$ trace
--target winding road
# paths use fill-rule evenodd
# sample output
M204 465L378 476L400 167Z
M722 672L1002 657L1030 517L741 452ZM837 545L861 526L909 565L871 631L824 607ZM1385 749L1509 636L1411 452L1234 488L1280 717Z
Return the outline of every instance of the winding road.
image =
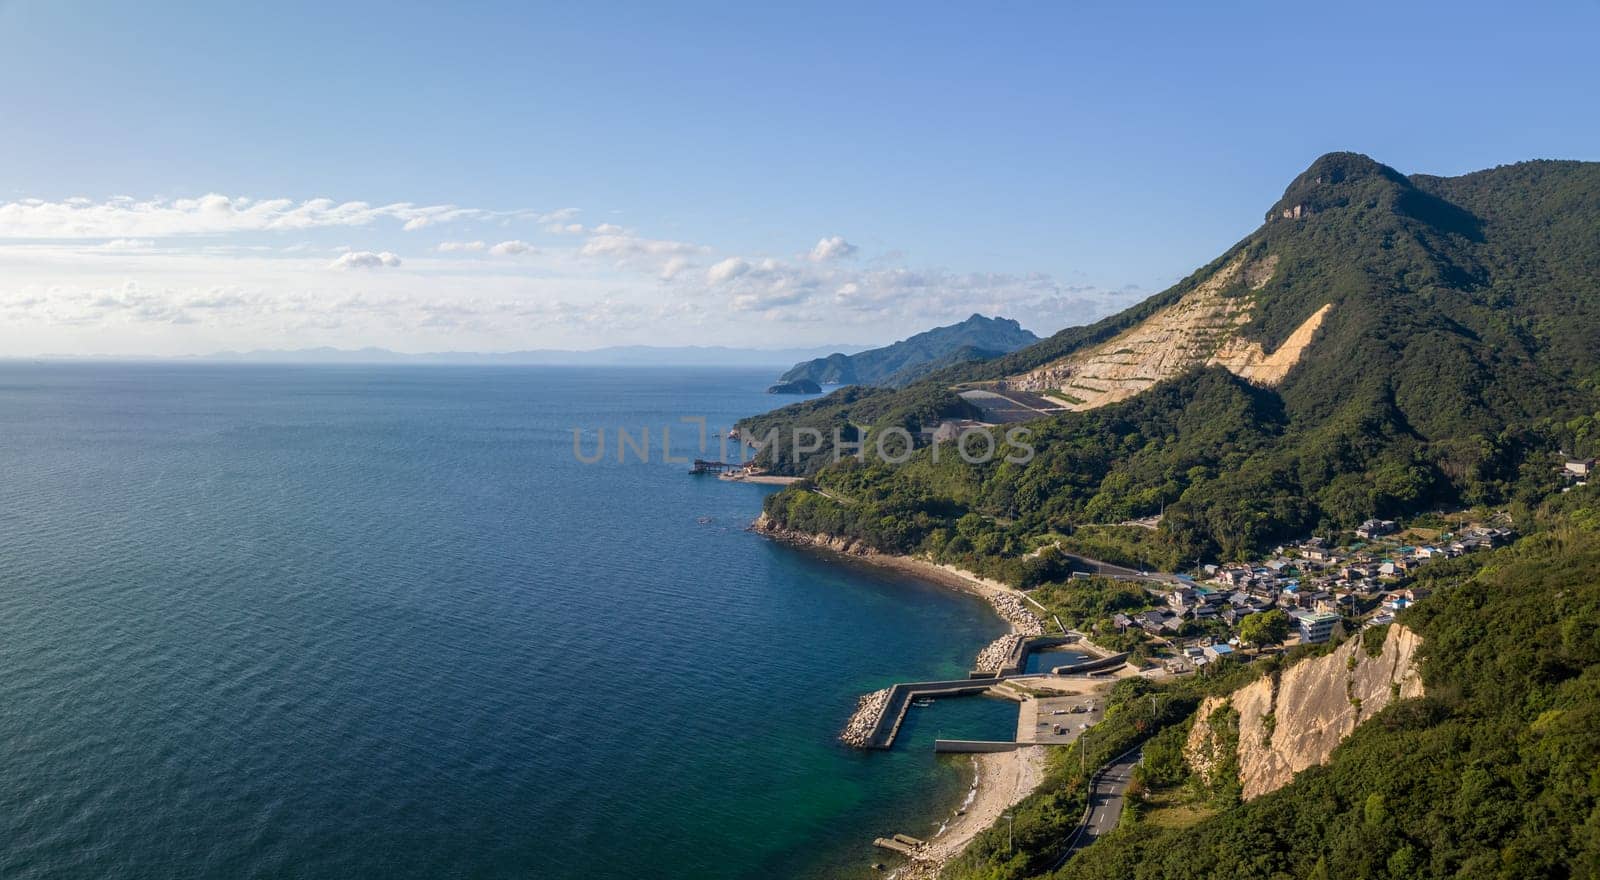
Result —
M1118 826L1123 808L1126 790L1131 782L1133 769L1141 758L1142 750L1136 747L1102 768L1094 776L1089 795L1089 806L1086 818L1068 839L1066 849L1051 868L1059 868L1077 851L1095 842L1099 837L1112 831Z

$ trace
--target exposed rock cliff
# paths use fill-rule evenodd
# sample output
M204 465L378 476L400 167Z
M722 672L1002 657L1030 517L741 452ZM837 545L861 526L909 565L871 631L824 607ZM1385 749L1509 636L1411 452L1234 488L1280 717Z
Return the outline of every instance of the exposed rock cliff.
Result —
M1300 770L1326 762L1335 748L1362 722L1395 700L1420 696L1424 693L1415 657L1421 638L1401 625L1390 626L1378 654L1370 656L1360 639L1353 639L1327 655L1295 664L1277 675L1258 680L1225 697L1208 697L1200 706L1185 749L1190 765L1205 778L1227 764L1216 753L1218 743L1233 741L1234 732L1213 729L1213 715L1226 704L1234 710L1215 717L1237 720L1237 763L1243 798L1248 800L1287 785Z
M1277 270L1278 256L1270 255L1248 262L1241 254L1179 300L1112 339L1005 381L1010 387L1046 393L1077 410L1091 409L1127 398L1198 365L1220 365L1246 380L1269 386L1279 384L1300 359L1331 308L1331 302L1314 311L1273 353L1266 352L1260 342L1246 338L1240 331L1252 320L1255 304L1251 294L1265 287Z

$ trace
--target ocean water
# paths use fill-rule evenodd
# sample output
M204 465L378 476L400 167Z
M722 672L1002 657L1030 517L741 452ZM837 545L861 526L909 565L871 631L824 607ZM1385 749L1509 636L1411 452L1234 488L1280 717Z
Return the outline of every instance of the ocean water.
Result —
M770 489L687 476L685 464L660 462L660 427L671 425L679 454L695 454L696 428L677 419L701 415L717 426L770 407L767 371L300 367L4 363L0 373L0 877L770 878L868 875L874 835L926 831L961 798L965 764L930 754L934 736L1008 736L1016 715L1010 703L952 699L913 714L895 751L863 754L833 739L860 693L895 680L957 676L1003 625L977 599L777 544L744 530ZM651 429L652 462L615 461L615 428ZM574 460L574 426L591 454L600 427L612 442L601 464Z

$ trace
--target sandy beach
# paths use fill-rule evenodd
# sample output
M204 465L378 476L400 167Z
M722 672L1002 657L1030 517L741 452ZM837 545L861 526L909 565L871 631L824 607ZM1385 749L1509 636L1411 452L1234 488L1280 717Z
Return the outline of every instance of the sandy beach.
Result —
M975 774L973 785L962 808L966 812L951 816L940 833L933 837L912 861L892 875L903 880L933 880L945 864L959 854L976 835L1001 819L1004 812L1036 789L1043 779L1045 746L1024 746L1013 752L974 755Z
M786 476L768 475L748 475L735 472L730 472L719 475L719 479L731 482L741 482L757 484L786 486L797 482L803 478Z

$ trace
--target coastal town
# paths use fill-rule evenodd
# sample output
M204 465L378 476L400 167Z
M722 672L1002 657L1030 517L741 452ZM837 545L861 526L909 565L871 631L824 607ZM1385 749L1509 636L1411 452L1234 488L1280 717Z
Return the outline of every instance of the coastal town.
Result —
M1274 548L1270 556L1251 562L1203 565L1198 571L1147 584L1148 608L1118 612L1108 622L1118 634L1139 633L1148 648L1140 652L1169 673L1191 672L1227 656L1249 657L1243 650L1323 643L1351 628L1391 624L1397 612L1427 596L1427 589L1410 585L1411 578L1423 565L1506 544L1515 536L1509 524L1472 524L1459 531L1400 527L1395 521L1371 519L1356 529L1352 541L1337 544L1319 536ZM1245 624L1252 615L1276 613L1282 624L1262 631Z

